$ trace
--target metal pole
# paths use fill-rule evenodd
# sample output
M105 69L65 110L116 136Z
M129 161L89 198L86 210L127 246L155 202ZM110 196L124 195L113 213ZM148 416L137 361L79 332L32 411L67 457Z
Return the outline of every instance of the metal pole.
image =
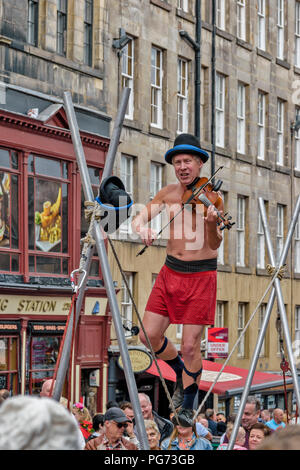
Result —
M215 107L216 95L215 97L216 89L216 5L215 0L212 0L212 46L211 65L212 63L211 72L212 87L211 94L212 92L211 99L211 114L212 112L211 121L211 142L212 146L211 155L211 174L213 175L215 171L215 156L216 140L215 117Z
M201 100L201 30L202 26L201 11L201 0L196 0L195 10L196 16L196 42L199 46L195 51L195 134L200 140L201 128L200 116Z
M298 409L300 409L300 399L299 386L296 366L294 361L291 341L288 322L279 279L276 277L274 285L276 291L278 307L283 328L283 330L289 362L294 384L294 388ZM285 262L288 252L294 230L297 223L300 209L300 195L298 197L285 244L281 254L278 266L282 266ZM261 198L259 198L259 201L261 212L264 216L262 221L264 226L264 231L266 236L266 240L269 257L272 265L275 266L276 262L274 256L268 227L266 223L265 207Z
M275 298L275 293L276 293L281 315L282 322L284 326L284 331L287 347L290 362L293 368L292 372L298 406L299 408L299 387L297 378L297 374L293 360L292 350L284 304L282 297L279 278L274 279L274 285L267 306L266 311L257 342L242 396L241 401L229 442L228 446L228 450L232 450L234 445L241 420L249 393L264 338L271 314ZM291 221L285 244L280 257L279 266L282 266L285 262L295 226L297 222L300 206L300 196L298 199L293 217ZM259 198L259 207L261 215L270 261L273 266L275 266L275 262L270 235L268 228L264 202L262 198Z
M138 397L138 393L135 378L132 370L131 363L125 338L118 304L107 256L102 229L98 223L95 223L93 234L101 266L101 269L110 307L111 312L113 319L123 364L126 381L131 403L133 407L136 421L137 431L141 449L148 450L149 446L142 413ZM84 154L70 92L64 93L64 100L73 142L75 149L84 192L86 200L94 201L94 198L89 177L88 170Z
M106 159L102 178L111 175L120 138L122 127L122 125L126 111L130 90L125 87L116 118L112 135ZM52 398L59 402L61 395L69 363L71 350L72 336L74 317L74 311L73 309L66 334L65 341L54 387ZM84 279L80 290L78 296L76 304L75 329L77 328L81 309L84 298L88 275ZM86 260L83 267L87 274L89 273L92 259L94 252L94 246L88 246L86 254ZM72 124L69 118L70 127L72 134L72 138L80 148L74 150L83 154L80 136L77 128L71 128ZM80 274L78 283L81 283L83 274ZM68 98L68 104L71 99L69 94L65 94ZM68 113L69 109L66 104L66 112ZM74 111L72 117L75 116Z

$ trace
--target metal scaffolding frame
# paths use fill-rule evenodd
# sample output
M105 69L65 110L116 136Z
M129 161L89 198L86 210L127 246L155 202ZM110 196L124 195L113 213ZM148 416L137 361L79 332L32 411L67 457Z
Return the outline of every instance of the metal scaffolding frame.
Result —
M293 357L292 345L289 330L285 307L280 284L280 280L276 277L267 305L265 314L257 340L245 385L240 404L228 445L228 450L232 450L236 439L241 420L249 393L261 349L266 333L266 331L270 318L275 299L277 296L277 303L280 315L291 372L293 379L294 389L298 410L300 410L300 402L299 385L297 377L297 371ZM284 246L278 263L278 267L283 266L285 263L290 245L292 240L292 236L297 222L300 209L300 196L298 196L294 212L292 217ZM261 196L258 201L268 253L271 265L275 267L276 263L269 230L264 202Z
M106 290L122 359L124 371L131 403L133 407L139 443L142 450L149 450L149 445L143 417L138 396L138 392L134 375L132 368L125 337L118 304L114 285L108 261L104 238L104 233L99 223L95 221L93 232L93 236L98 254L104 283ZM89 271L94 250L94 246L90 245L86 254L86 259L84 263L83 271L79 277L78 285L81 285L78 295L76 306L76 318L74 318L74 307L72 313L66 334L64 347L62 353L59 365L53 394L53 398L59 402L69 363L71 353L73 324L76 329L83 300ZM64 92L64 103L72 138L74 148L80 173L85 200L90 201L94 201L94 197L92 189L74 108L70 92ZM115 121L114 128L102 176L103 179L111 175L122 128L123 122L125 116L130 92L130 88L124 88L117 116Z

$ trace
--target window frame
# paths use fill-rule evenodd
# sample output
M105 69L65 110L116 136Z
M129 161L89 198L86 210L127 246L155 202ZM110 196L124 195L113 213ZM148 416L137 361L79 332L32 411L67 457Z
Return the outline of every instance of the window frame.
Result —
M93 0L84 0L84 56L83 61L85 65L92 67L93 63L93 23L94 7Z
M295 4L295 53L294 58L295 56L294 62L296 63L294 63L296 67L300 67L300 1L296 1Z
M134 81L135 51L135 47L134 38L127 35L130 39L129 43L124 47L122 51L121 62L122 66L121 67L121 76L122 88L127 87L131 90L125 117L127 119L134 120Z
M246 0L237 0L237 37L245 42L246 40Z
M259 90L258 93L258 117L257 122L258 136L257 143L258 141L257 150L257 157L261 160L265 160L265 141L266 137L265 133L266 127L266 94L263 92Z
M257 15L258 13L258 36L257 47L261 50L265 51L266 49L266 7L265 0L257 0L258 2Z
M284 40L285 30L284 26L285 18L284 19L285 12L285 8L284 0L277 0L277 58L283 61L284 57Z
M282 166L284 165L284 137L285 115L285 102L282 100L278 98L277 101L277 147L276 160L276 164Z
M216 86L215 91L216 95L215 104L215 108L216 114L215 118L216 124L215 122L216 134L216 145L224 149L225 143L225 114L226 78L225 76L219 73L216 73Z
M246 85L240 82L238 83L237 102L237 152L241 154L245 154L246 148Z
M246 197L239 195L237 198L237 216L236 229L237 233L236 254L236 266L245 267L245 256L246 252L245 241L245 232L246 210Z
M57 20L56 24L57 28L56 35L56 53L63 56L67 56L67 33L68 11L68 0L57 0Z
M39 4L38 0L28 0L28 5L27 28L27 43L33 46L37 47L38 45L39 22Z
M177 77L178 81L177 104L177 133L186 133L188 130L188 60L179 57L177 63L177 72L178 76ZM182 125L180 127L180 120L181 122ZM184 73L182 72L184 68Z
M150 116L150 120L151 126L162 129L163 125L163 60L163 50L157 47L152 45L151 50L151 94L150 107L151 111ZM153 82L153 75L156 78ZM155 57L152 56L155 54Z

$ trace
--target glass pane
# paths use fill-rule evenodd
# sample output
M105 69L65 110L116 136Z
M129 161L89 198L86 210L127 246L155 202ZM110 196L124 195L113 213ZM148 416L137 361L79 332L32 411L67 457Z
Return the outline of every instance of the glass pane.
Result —
M14 151L11 151L11 165L12 169L18 169L18 153Z
M35 229L35 243L36 249L46 252L52 251L51 250L58 245L61 250L61 226L62 222L61 217L61 206L62 192L60 184L53 182L40 179L37 179L35 186L35 215L34 219Z
M41 174L54 177L61 177L60 161L54 160L39 157L35 157L35 170L36 174Z
M11 186L11 182L10 173L0 172L0 247L10 247L10 243L11 221L10 214L11 210L10 208Z
M90 271L90 276L98 277L99 275L99 262L96 260L92 260Z
M5 271L10 271L10 256L9 254L1 253L0 258L0 270Z
M6 384L8 384L7 375L1 375L0 373L0 389L7 389L8 385Z
M69 265L68 260L64 259L66 260L63 260L62 264L63 270L62 274L67 275L69 272Z
M28 180L28 245L29 249L33 250L34 248L34 237L35 232L34 215L34 182L33 178L29 177Z
M88 167L88 171L90 179L92 185L96 185L99 186L100 182L100 169L96 168L94 168Z
M56 258L44 257L36 257L36 272L39 273L44 273L61 274L61 260Z
M38 337L34 336L32 338L32 358L31 362L33 370L40 369L54 369L56 362L59 350L60 339L55 336L42 336Z
M11 244L12 248L19 248L19 202L18 204L19 196L18 194L19 178L17 175L11 175L11 184L10 199L11 199L10 203L11 237Z
M62 176L64 179L68 179L68 164L64 162L62 162Z
M1 338L0 341L0 370L4 371L7 370L8 370L8 338Z
M12 255L11 258L11 271L14 272L19 272L20 268L19 270L19 256L17 255Z
M7 150L1 149L0 150L0 165L1 167L10 168L10 163L9 152Z
M18 366L18 363L17 338L12 338L10 339L9 354L9 360L10 370L17 370Z
M42 388L42 386L45 380L52 378L54 374L54 370L43 370L45 371L34 372L29 375L31 375L32 387L32 395L39 395ZM27 387L27 391L28 395L30 392L28 388Z
M68 199L68 185L66 184L62 184L62 228L61 226L62 232L62 252L67 254L68 250Z

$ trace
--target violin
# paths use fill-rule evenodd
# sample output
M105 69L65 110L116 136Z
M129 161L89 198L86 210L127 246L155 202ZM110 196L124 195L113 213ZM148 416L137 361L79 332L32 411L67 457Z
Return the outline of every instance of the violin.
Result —
M194 210L196 205L200 204L204 205L204 215L206 218L207 212L207 208L212 205L213 205L216 210L218 217L217 224L222 226L219 229L224 230L225 228L229 230L236 223L231 221L232 217L227 214L223 215L220 210L223 206L223 201L221 196L218 192L222 184L222 181L218 180L216 184L209 183L212 178L209 179L205 177L198 177L194 182L187 186L188 189L184 192L182 198L182 202L183 206L188 204L192 204Z

